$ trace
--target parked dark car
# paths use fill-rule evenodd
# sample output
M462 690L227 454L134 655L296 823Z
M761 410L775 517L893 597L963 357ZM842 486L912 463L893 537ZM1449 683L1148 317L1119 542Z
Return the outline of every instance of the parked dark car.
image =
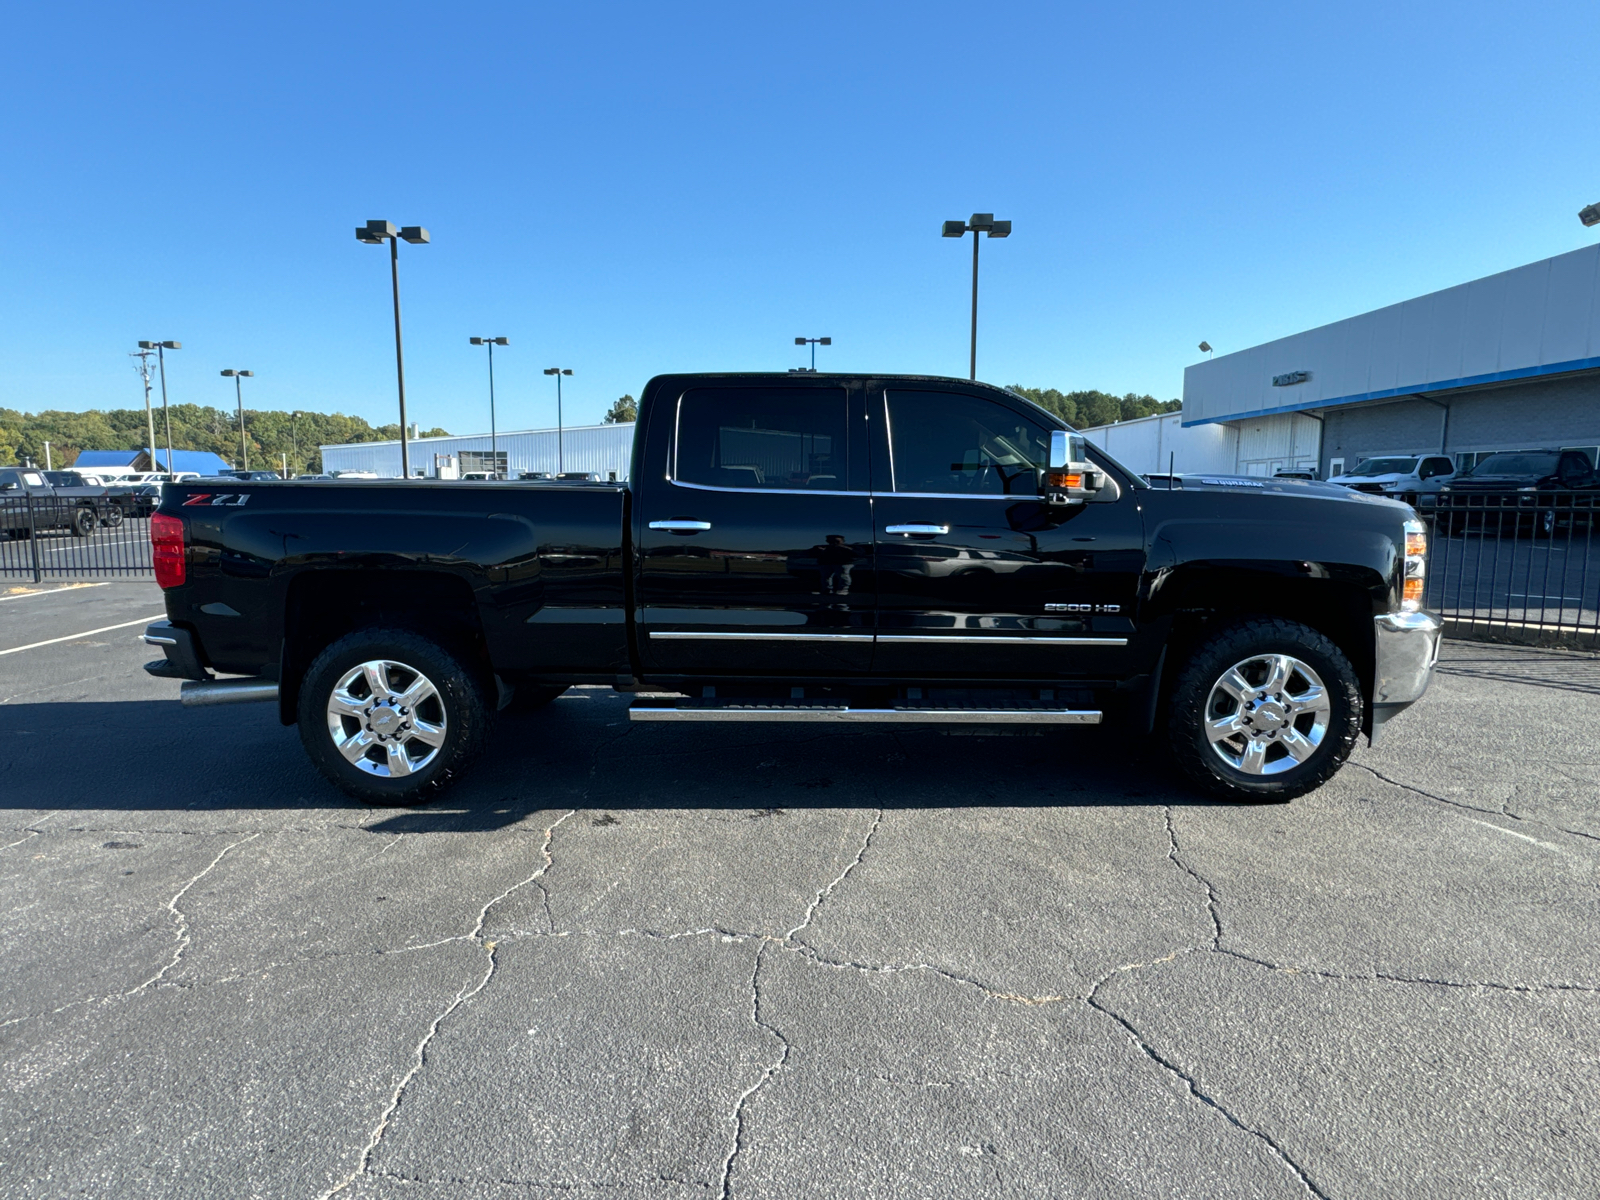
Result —
M1316 482L1186 474L1157 489L1020 395L974 382L931 377L788 374L658 376L641 393L630 484L376 481L362 487L308 481L290 489L241 482L170 484L152 521L153 559L169 615L145 635L167 655L146 670L182 680L185 704L271 699L327 778L369 804L424 803L458 775L483 745L500 707L543 705L574 684L601 684L633 696L631 721L1092 725L1108 718L1164 735L1167 754L1201 787L1237 801L1285 801L1330 779L1353 747L1422 695L1435 665L1441 624L1421 609L1427 533L1408 505Z
M1483 529L1497 534L1529 531L1539 535L1553 535L1558 529L1588 528L1593 522L1596 503L1600 496L1600 478L1586 453L1574 450L1504 452L1493 454L1451 479L1437 497L1437 520L1440 533L1451 534L1471 529Z
M108 489L104 487L72 486L57 488L47 481L44 472L26 468L2 468L0 472L0 534L13 538L26 538L32 533L67 531L78 537L88 537L100 523L120 524L123 510L107 498Z

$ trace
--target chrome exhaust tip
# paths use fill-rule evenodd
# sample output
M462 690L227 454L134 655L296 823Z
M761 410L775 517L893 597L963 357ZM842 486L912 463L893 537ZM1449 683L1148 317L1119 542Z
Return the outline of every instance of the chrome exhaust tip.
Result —
M180 692L180 704L189 707L256 702L277 701L279 694L279 683L254 677L214 680L205 682L187 681L182 684Z

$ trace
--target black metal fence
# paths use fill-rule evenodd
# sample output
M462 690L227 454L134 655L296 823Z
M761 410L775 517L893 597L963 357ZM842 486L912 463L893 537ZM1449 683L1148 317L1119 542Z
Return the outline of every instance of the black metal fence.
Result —
M125 497L121 503L99 498L0 496L0 579L30 579L35 582L69 578L153 578L149 526L149 502L140 497Z
M1417 510L1431 528L1425 607L1446 619L1448 635L1459 637L1600 646L1600 552L1595 525L1600 511L1600 492L1504 491L1417 497Z

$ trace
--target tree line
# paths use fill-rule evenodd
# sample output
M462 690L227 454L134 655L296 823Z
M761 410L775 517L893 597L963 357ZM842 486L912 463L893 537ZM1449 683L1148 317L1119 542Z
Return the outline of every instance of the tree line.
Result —
M1010 389L1058 416L1075 428L1086 428L1153 415L1182 411L1181 400L1160 401L1147 394L1128 393L1120 397L1096 390L1064 392L1054 389L1041 389L1012 384Z
M50 442L50 463L57 468L70 467L82 450L143 450L148 439L144 409L91 410L83 412L46 411L34 414L0 407L0 464L29 461L41 466L46 463L45 442ZM252 469L277 469L286 457L291 474L321 471L319 445L399 439L399 424L373 426L360 417L303 411L244 410L246 444ZM173 450L212 451L236 466L241 465L238 421L233 411L191 404L173 404L169 409ZM160 408L154 414L157 451L166 449L166 426ZM421 431L422 437L449 436L443 428Z

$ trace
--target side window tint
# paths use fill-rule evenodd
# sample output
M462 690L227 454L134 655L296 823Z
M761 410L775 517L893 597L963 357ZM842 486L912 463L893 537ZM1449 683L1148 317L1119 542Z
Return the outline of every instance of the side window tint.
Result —
M1048 463L1049 431L1008 407L983 397L944 392L890 391L888 404L893 490L897 492L990 495L1036 495L1039 471Z
M680 400L673 478L679 482L740 489L808 489L838 491L847 489L846 395L843 389L781 388L706 388L688 392Z

